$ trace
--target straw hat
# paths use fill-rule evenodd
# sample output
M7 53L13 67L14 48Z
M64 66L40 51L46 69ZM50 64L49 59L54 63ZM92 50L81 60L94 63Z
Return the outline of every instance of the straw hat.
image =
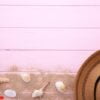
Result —
M75 93L76 97L76 100L100 100L100 50L96 52L91 56L87 59L80 69L77 76L76 85Z

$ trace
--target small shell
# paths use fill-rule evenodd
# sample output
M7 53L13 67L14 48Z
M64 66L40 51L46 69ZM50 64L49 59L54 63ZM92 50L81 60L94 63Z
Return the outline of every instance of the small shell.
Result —
M0 77L0 84L4 83L8 83L10 80L11 79L7 78Z
M47 82L47 84L46 84L41 88L37 90L33 91L32 96L34 98L43 96L45 90L50 83L51 82Z
M39 89L41 90L35 90L32 94L33 99L34 98L43 96L44 93L43 90Z
M65 83L64 85L63 81L57 81L55 84L55 86L57 90L57 91L61 92L65 92L64 91L66 88Z
M27 83L31 81L31 79L30 74L26 73L22 73L21 76L22 80Z
M8 97L12 97L12 98L16 97L16 91L15 91L11 89L8 89L4 91L4 95Z

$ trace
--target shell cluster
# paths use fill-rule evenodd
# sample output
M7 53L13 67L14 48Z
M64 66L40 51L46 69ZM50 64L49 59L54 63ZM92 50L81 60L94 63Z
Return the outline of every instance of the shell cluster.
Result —
M35 89L32 93L32 98L42 97L44 95L46 87L48 86L50 82L48 82L48 83L43 86L43 87L39 89ZM54 85L55 85L56 90L61 93L65 93L66 87L63 81L56 81ZM16 90L11 89L7 89L4 91L4 95L7 97L11 98L15 98L17 95L17 94ZM31 75L28 73L21 73L20 76L22 80L26 83L29 83L31 80ZM10 82L10 79L6 77L0 77L0 84L6 83Z

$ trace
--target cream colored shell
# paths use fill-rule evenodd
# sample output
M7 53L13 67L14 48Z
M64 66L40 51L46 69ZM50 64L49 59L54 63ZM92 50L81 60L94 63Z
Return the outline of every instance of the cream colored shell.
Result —
M47 87L50 83L51 82L47 82L47 84L46 84L41 88L37 90L34 90L32 94L32 96L33 98L40 97L44 95L44 92Z
M10 81L10 79L9 78L1 77L0 78L0 84L5 83L11 82Z
M55 84L55 86L57 90L58 91L63 93L65 91L66 87L64 83L62 82L64 81L57 81Z
M31 81L31 77L29 73L21 73L21 77L23 81L27 83Z
M43 90L39 89L41 90L34 90L32 94L33 99L34 98L43 96L44 93Z

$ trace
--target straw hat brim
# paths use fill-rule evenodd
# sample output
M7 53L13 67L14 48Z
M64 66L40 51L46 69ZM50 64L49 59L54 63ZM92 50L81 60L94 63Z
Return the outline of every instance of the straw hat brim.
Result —
M100 100L100 50L96 52L87 59L82 66L79 71L77 77L75 87L75 96L76 100Z

